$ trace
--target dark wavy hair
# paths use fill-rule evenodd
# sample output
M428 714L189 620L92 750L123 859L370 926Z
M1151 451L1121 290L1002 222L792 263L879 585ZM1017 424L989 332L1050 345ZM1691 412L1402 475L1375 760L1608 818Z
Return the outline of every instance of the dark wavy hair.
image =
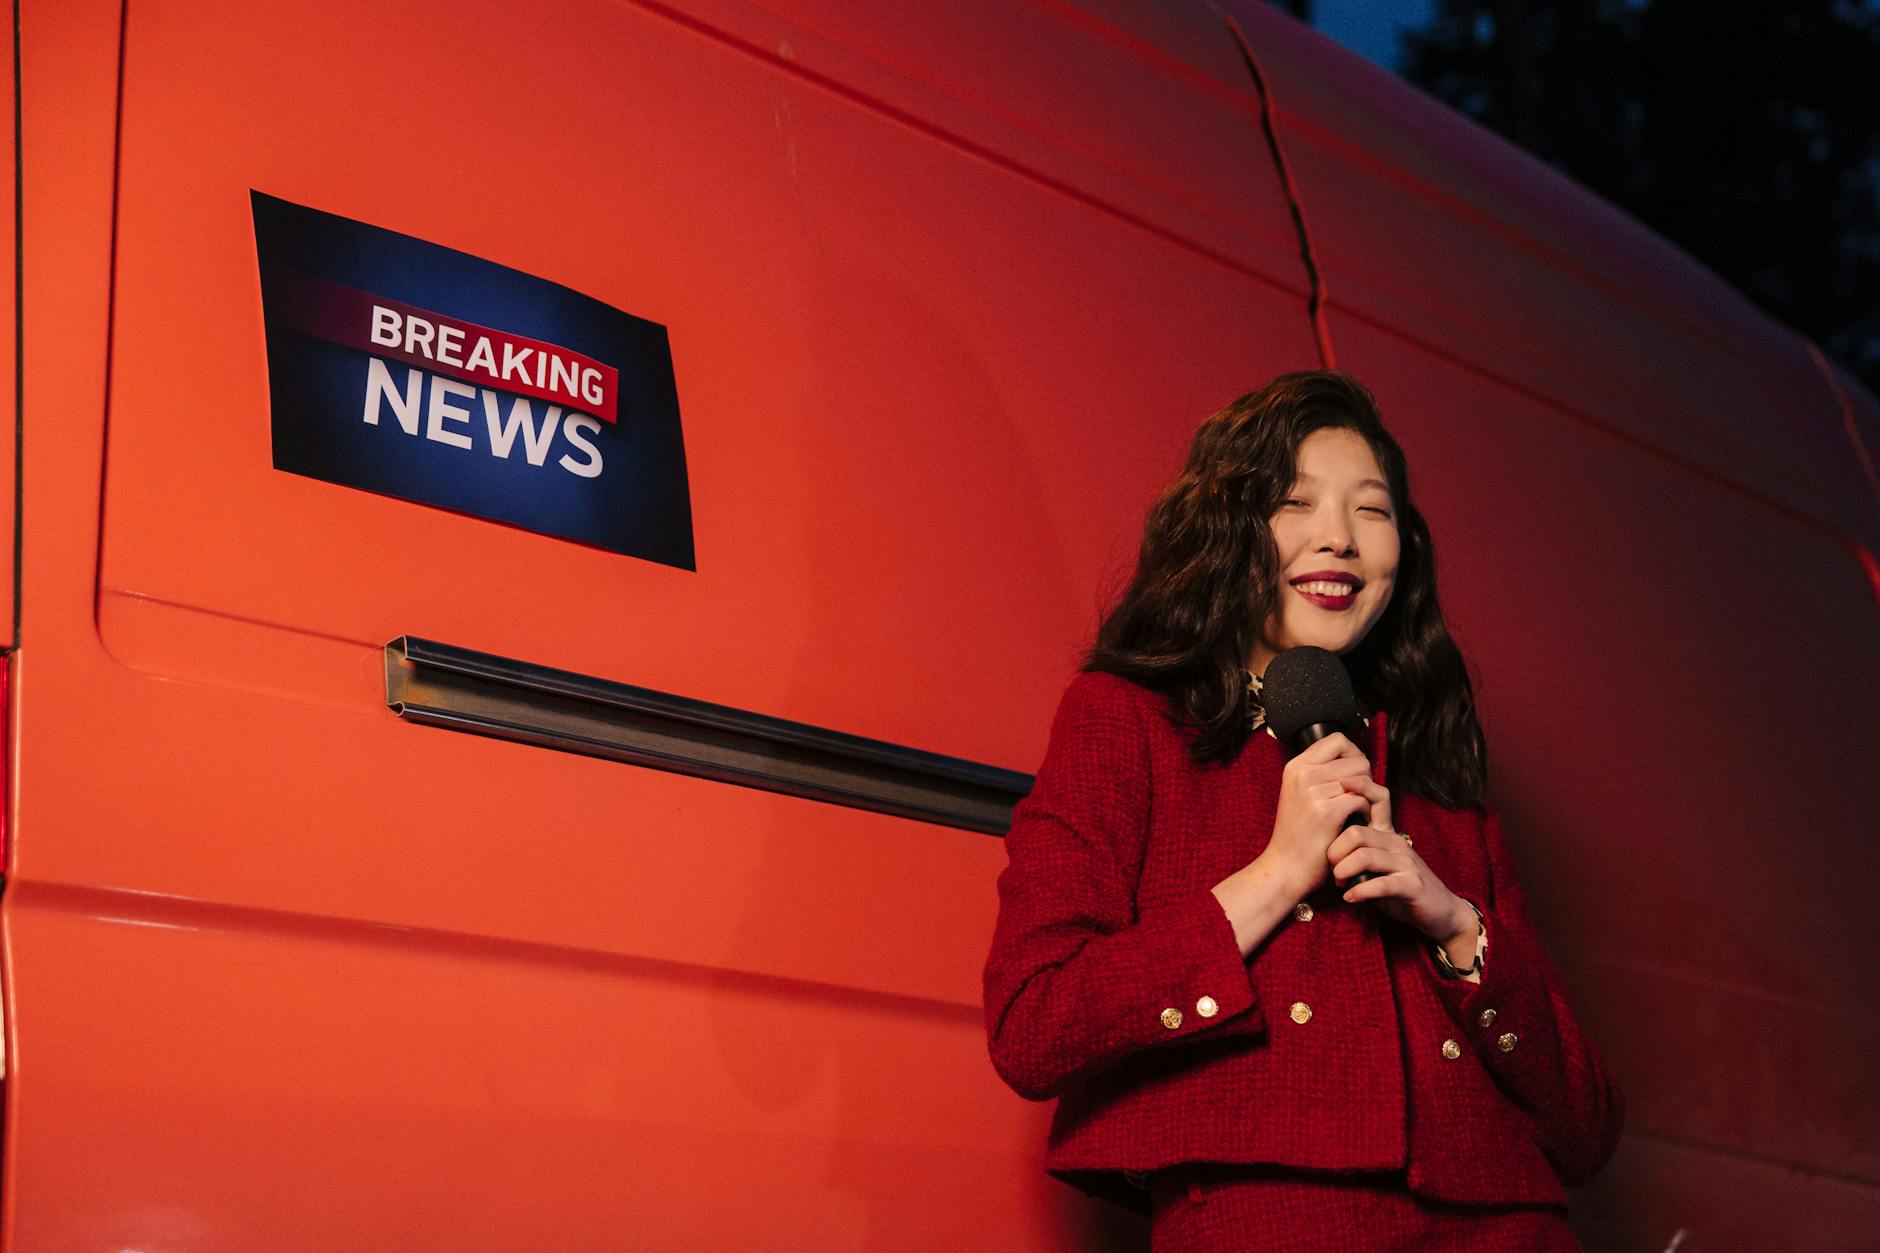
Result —
M1392 600L1364 638L1343 658L1362 704L1387 711L1392 789L1423 796L1449 809L1480 806L1487 779L1486 747L1465 662L1444 623L1438 600L1434 549L1426 522L1411 500L1407 459L1383 424L1373 395L1355 379L1336 370L1285 373L1208 417L1196 432L1184 469L1149 511L1134 576L1102 623L1082 668L1116 674L1167 695L1178 723L1192 733L1190 750L1197 763L1229 762L1248 741L1243 671L1280 592L1278 557L1269 522L1294 485L1299 446L1310 433L1332 427L1353 430L1368 442L1390 487L1402 545Z

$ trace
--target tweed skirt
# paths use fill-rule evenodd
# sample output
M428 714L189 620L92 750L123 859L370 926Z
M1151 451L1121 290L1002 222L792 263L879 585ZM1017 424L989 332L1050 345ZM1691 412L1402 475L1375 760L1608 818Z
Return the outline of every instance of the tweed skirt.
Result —
M1436 1202L1410 1192L1402 1172L1335 1174L1268 1167L1187 1164L1154 1173L1149 1179L1152 1253L1344 1253L1354 1250L1407 1253L1578 1253L1582 1248L1566 1223L1564 1208L1553 1206L1467 1206Z

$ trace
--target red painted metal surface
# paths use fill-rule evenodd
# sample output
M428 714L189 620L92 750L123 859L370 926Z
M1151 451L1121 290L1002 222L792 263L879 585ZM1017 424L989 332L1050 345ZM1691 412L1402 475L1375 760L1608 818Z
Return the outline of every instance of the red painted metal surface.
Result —
M12 662L11 878L1 902L11 1052L0 1231L8 1249L918 1248L1127 1246L1141 1231L1041 1176L1044 1112L1003 1090L986 1062L976 988L1003 851L986 836L402 723L384 707L380 646L406 633L1023 770L1035 766L1054 701L1200 416L1279 371L1318 364L1307 273L1252 81L1226 22L1202 6L1088 4L576 3L522 16L511 6L193 4L72 0L21 7L24 232L22 632ZM1851 897L1874 855L1844 780L1871 766L1880 633L1868 580L1880 511L1847 443L1873 402L1855 387L1847 418L1803 345L1638 226L1272 12L1232 8L1259 63L1324 274L1330 343L1402 432L1442 549L1452 618L1480 672L1499 789L1562 964L1639 1112L1633 1141L1581 1206L1589 1237L1662 1245L1696 1201L1779 1197L1831 1224L1874 1213L1871 921ZM249 188L439 242L562 283L670 328L691 481L699 570L690 573L272 470ZM1672 761L1609 726L1637 704L1671 710ZM1817 736L1783 735L1744 689L1748 672ZM1806 910L1810 964L1782 945Z
M1496 786L1540 916L1630 1101L1628 1146L1578 1201L1580 1229L1594 1248L1682 1248L1850 1247L1880 1214L1880 978L1870 956L1880 939L1865 887L1880 871L1878 829L1830 781L1869 778L1880 755L1880 586L1871 582L1880 515L1854 425L1810 346L1772 325L1709 274L1586 192L1264 5L1241 6L1251 39L1265 52L1280 129L1312 228L1340 364L1372 386L1406 448L1443 554L1445 607L1478 676ZM1852 406L1872 400L1843 379Z
M0 649L10 648L17 638L15 556L18 517L12 503L18 500L17 453L18 411L15 381L18 377L17 301L18 297L18 219L16 198L0 195L0 287ZM14 64L8 59L0 69L0 134L13 134L17 119ZM17 187L17 145L0 140L0 187Z

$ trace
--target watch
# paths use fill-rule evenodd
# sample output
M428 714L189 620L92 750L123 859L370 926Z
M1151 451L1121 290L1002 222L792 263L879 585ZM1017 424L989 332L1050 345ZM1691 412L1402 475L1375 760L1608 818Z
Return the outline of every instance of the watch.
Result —
M1439 942L1432 940L1436 960L1443 973L1449 978L1466 981L1472 975L1479 975L1483 969L1486 944L1486 934L1485 921L1479 909L1474 903L1463 898L1477 918L1478 930L1476 949L1472 966L1466 969L1458 969L1452 962L1443 945Z

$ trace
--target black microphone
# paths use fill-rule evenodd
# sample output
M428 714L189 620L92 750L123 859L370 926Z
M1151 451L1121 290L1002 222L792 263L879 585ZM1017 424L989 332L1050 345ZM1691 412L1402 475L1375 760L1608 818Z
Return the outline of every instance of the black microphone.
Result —
M1277 738L1295 754L1333 733L1342 733L1355 740L1359 719L1356 696L1348 673L1336 653L1313 646L1298 646L1275 655L1264 672L1260 697L1267 723ZM1366 822L1365 812L1354 812L1343 823L1346 828ZM1351 881L1358 884L1377 877L1374 872L1361 872Z

